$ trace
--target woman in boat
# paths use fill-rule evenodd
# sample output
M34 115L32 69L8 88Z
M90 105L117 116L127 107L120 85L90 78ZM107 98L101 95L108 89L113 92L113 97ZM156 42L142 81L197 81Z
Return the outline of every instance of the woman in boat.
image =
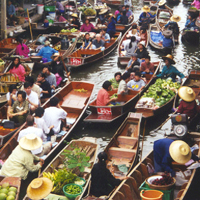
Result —
M118 98L114 98L110 99L108 91L112 90L111 89L111 82L109 81L105 81L102 86L102 87L99 91L97 95L96 105L99 106L106 106L110 104L111 102L116 100Z
M101 39L106 43L110 43L110 36L107 32L107 29L103 29L100 31Z
M21 55L19 56L30 57L28 55L29 51L29 47L28 49L27 45L23 44L23 39L22 38L18 38L18 40L17 40L19 43L16 48L15 55Z
M200 1L199 0L194 0L191 4L191 5L195 5L194 6L198 11L200 8Z
M71 20L70 26L71 26L79 30L80 28L80 23L78 17L79 16L75 13L74 12L71 16L72 18L72 22ZM84 31L82 32L86 32L88 31Z
M26 121L26 117L29 111L29 103L26 99L26 93L23 91L19 91L17 94L17 99L13 104L11 108L8 113L8 118L10 118L10 120L15 122L16 124L21 125Z
M144 61L146 56L148 56L148 53L146 48L145 45L146 42L144 41L142 41L138 43L138 49L136 50L137 56L141 61Z
M99 13L99 16L97 20L97 24L102 24L102 25L106 24L107 21L106 14L108 11L108 9L104 8L106 9L102 9Z
M196 26L195 24L196 18L195 18L191 15L189 15L185 25L186 30L188 27L189 29Z
M137 47L136 37L134 36L132 36L129 44L128 42L124 47L125 53L126 51L125 56L129 57L136 51Z
M195 161L199 161L199 158L191 152L189 145L183 141L179 140L174 141L168 138L163 138L165 139L161 139L154 142L154 148L153 146L154 154L154 163L155 171L156 173L160 172L164 172L166 171L172 175L173 177L175 176L175 172L172 167L172 162L174 161L180 164L184 164L188 162L191 158L192 159Z
M171 54L172 49L174 45L172 38L172 31L170 30L165 30L164 32L163 30L163 35L164 37L162 43L163 48L164 46L164 50L166 54Z
M116 22L119 24L127 25L128 23L128 17L126 15L126 11L121 11L120 15L121 13L121 15L118 21Z
M121 80L119 84L117 94L125 95L128 94L128 90L127 83L129 82L130 78L130 73L126 72L121 76Z
M165 63L165 66L163 68L161 73L155 76L158 78L167 78L171 77L173 82L176 82L176 75L178 75L181 79L185 77L182 73L177 70L174 66L171 65L176 63L175 62L173 59L173 56L169 54L166 56L164 56L162 57Z
M117 90L119 85L120 79L121 81L121 76L122 76L121 72L117 72L114 74L114 78L109 80L111 82L111 86L112 90Z
M132 70L130 69L138 68L139 70L140 62L137 56L137 53L133 53L132 55L131 53L131 59L130 59L126 68L126 71L130 72Z
M135 23L132 27L132 30L129 31L128 34L130 37L135 36L136 37L136 41L139 42L141 39L140 35L137 29L137 25Z
M56 20L59 22L67 22L67 21L62 15L60 11L57 11L56 14Z
M107 27L107 32L110 36L111 39L114 35L116 31L116 30L115 26L116 22L112 14L109 14L108 22Z
M17 95L16 97L17 93L17 89L16 84L13 84L9 86L9 91L6 95L6 99L7 99L9 107L10 105L11 107L16 100L17 100Z
M166 3L166 0L160 0L158 3L159 9L166 9L166 5L165 7Z
M141 26L140 31L139 37L140 35L140 41L145 41L145 43L146 43L148 39L147 36L147 29L143 27L142 28Z
M90 20L91 19L87 18L86 17L85 22L81 27L80 30L82 32L92 32L96 29L95 28L91 22L90 24Z
M106 166L108 161L108 157L106 153L104 152L102 152L98 154L99 163L94 164L93 168L91 172L91 194L97 197L104 195L109 195L110 192L117 186L121 183L121 180L120 180L115 178L110 171ZM122 179L123 180L128 178L126 177Z
M143 12L140 14L139 19L139 25L148 29L150 23L153 18L155 18L156 14L154 15L153 16L150 12L150 9L146 4L142 9Z

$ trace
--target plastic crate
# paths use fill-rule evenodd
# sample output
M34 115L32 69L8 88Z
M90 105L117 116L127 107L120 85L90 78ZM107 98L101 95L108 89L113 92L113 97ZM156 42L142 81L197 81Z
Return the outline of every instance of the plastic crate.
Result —
M44 10L48 12L55 12L56 8L55 6L44 6Z
M174 195L174 188L170 189L172 190L157 190L160 191L164 194L163 196L163 200L173 200L174 198L173 199ZM146 183L145 181L144 181L139 188L140 192L142 190L156 190L154 189L149 188L149 187Z

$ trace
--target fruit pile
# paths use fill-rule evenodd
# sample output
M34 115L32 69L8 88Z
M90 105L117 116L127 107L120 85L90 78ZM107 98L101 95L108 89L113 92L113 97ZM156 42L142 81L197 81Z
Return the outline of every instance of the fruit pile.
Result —
M0 187L0 200L15 200L17 191L17 188L15 187L10 186L10 184L8 183L3 183Z
M174 181L172 177L171 177L169 173L165 172L164 176L163 174L162 177L163 178L159 179L158 178L153 181L152 180L152 184L156 185L160 185L158 186L163 185L169 185L173 183Z
M84 88L80 89L74 89L74 91L82 93L85 93L89 90L85 90Z
M67 187L66 185L65 191L66 193L74 195L81 193L82 191L80 187L76 185L68 185Z
M70 33L77 32L79 30L77 29L74 28L70 29L63 29L62 28L61 33Z
M19 82L19 79L17 75L10 74L6 74L2 76L1 77L1 82Z
M119 97L118 96L117 93L114 93L111 97L110 95L110 99L115 98Z
M92 8L88 8L84 11L84 15L89 16L95 16L96 15L96 11Z

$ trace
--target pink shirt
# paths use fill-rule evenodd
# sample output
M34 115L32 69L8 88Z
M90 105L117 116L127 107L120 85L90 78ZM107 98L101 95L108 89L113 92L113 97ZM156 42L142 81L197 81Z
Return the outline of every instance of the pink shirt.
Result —
M110 99L109 97L109 93L103 88L101 88L98 93L96 103L97 106L106 106Z
M63 22L68 21L62 16L60 16L58 20L59 22Z
M200 9L200 2L198 0L194 0L192 4L190 5L194 5L196 9Z
M81 26L80 31L83 32L92 32L95 27L94 27L92 23L89 23L89 25L86 25L85 23Z
M56 82L57 86L61 83L62 79L62 77L57 73L55 74L56 78Z
M22 44L21 46L21 44L18 44L16 48L16 50L15 54L18 55L26 57L28 57L29 49L25 44ZM23 45L24 48L24 50L22 50L22 45Z
M16 74L19 78L19 81L24 82L25 80L25 71L24 67L20 64L17 68L13 67L14 68L9 70L10 73L15 75L16 77Z

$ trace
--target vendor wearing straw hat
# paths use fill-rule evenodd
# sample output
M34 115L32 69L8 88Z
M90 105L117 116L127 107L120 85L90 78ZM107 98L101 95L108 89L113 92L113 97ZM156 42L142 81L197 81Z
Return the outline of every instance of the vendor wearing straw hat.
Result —
M177 113L183 114L187 114L188 118L189 116L191 120L193 118L199 113L200 110L195 100L196 95L193 89L187 86L183 86L179 88L178 93L179 97L182 99L178 108Z
M173 82L176 82L176 76L178 75L181 79L185 77L182 73L177 70L174 66L171 65L176 63L175 62L173 59L173 56L169 54L166 56L164 56L162 57L165 63L165 66L163 68L161 73L156 76L158 78L167 78L171 77Z
M39 170L42 166L44 162L44 160L32 154L31 151L37 149L42 146L42 142L41 138L40 138L34 134L31 133L27 135L20 139L19 144L12 152L8 158L3 165L0 174L7 177L20 177L25 180L27 177L29 172L34 172ZM34 161L38 161L38 164L34 165Z
M180 164L184 164L188 162L191 158L192 159L195 161L199 161L199 159L196 155L192 153L188 144L181 140L178 140L174 141L168 138L163 138L165 139L161 139L154 142L154 148L153 146L154 153L154 162L155 172L163 172L167 171L167 172L171 173L172 176L175 176L175 172L172 168L172 162L174 161Z
M75 13L74 12L71 16L72 18L72 22L71 20L70 26L72 26L79 30L80 28L80 23L78 19L78 15Z
M106 14L108 11L108 9L106 8L104 8L100 10L98 19L97 24L102 24L102 25L106 23L107 17L106 19Z
M165 4L166 6L166 0L160 0L158 3L159 9L166 9Z

